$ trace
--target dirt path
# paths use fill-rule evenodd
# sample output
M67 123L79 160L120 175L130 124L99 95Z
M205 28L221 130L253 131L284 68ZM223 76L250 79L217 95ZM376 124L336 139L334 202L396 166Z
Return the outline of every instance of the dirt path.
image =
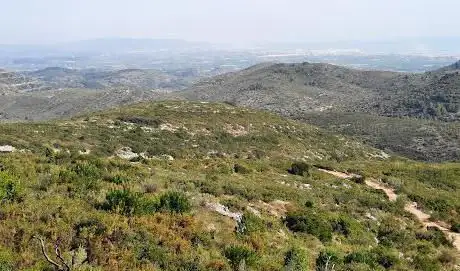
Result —
M429 221L430 215L417 208L417 202L405 204L405 210L413 215L423 224L425 228L430 227L436 227L447 235L453 241L453 245L460 251L460 233L456 233L451 231L447 226L440 222L435 222ZM390 201L396 201L398 196L393 189L385 186L376 180L374 179L367 179L365 182L367 186L377 190L381 190L385 192ZM318 170L332 175L339 178L346 179L350 179L359 176L355 174L351 174L323 169L318 169Z

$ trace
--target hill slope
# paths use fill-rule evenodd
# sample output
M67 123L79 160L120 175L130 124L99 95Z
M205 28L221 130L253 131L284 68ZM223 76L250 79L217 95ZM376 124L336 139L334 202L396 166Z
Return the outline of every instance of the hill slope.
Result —
M327 64L301 63L303 64L263 64L238 72L219 76L202 81L187 90L171 94L170 97L193 100L224 101L232 104L267 110L289 117L314 123L322 127L345 132L349 135L356 136L374 146L416 159L434 161L459 160L458 124L460 117L460 76L458 72L448 72L440 71L417 74L354 70ZM354 129L335 129L336 126L354 124ZM373 120L380 123L379 129L375 129ZM452 123L443 125L442 121L447 121ZM409 118L405 120L400 117Z
M384 157L380 151L323 130L269 113L219 104L180 102L142 103L140 104L55 122L1 124L0 145L6 144L16 148L16 152L0 154L0 196L2 207L0 214L0 268L8 270L40 270L53 268L42 253L42 248L61 266L68 265L75 270L237 270L244 265L248 270L321 269L327 262L342 270L455 270L458 253L443 233L436 229L425 229L416 218L405 211L406 197L402 196L396 201L389 201L385 194L368 187L360 180L340 179L315 169L312 165L356 172L375 178L384 178L388 185L397 185L400 193L420 203L421 207L433 212L433 217L453 225L458 219L458 164L431 165ZM57 251L62 261L53 254ZM300 158L309 164L297 162Z
M0 102L0 120L7 121L30 120L41 120L63 118L86 112L90 112L135 102L155 99L163 93L183 89L195 79L194 75L184 75L178 76L154 70L148 70L134 69L113 71L78 70L54 67L31 72L12 72L0 71L0 94L2 98Z
M388 72L355 70L327 64L301 63L303 64L263 64L241 71L220 76L200 82L180 94L181 97L196 100L224 101L257 108L262 108L293 116L312 111L341 111L374 113L385 116L406 116L445 120L460 120L460 75L456 73L429 72L422 74L411 74Z
M31 91L35 91L44 89L43 83L39 81L17 73L4 70L0 69L0 96L8 95L12 94L23 93Z

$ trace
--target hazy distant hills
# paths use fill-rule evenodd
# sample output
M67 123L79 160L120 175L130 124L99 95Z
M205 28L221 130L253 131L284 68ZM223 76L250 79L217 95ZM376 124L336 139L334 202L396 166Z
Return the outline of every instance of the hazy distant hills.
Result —
M193 78L185 77L181 77L156 70L138 69L128 69L113 71L83 70L79 70L56 67L52 67L32 72L26 72L25 75L36 79L53 88L78 88L101 89L110 89L119 88L143 90L166 89L173 90L177 90L185 88L190 83L186 80L193 80Z
M453 64L442 68L437 71L439 72L443 72L456 71L460 71L460 61L458 61L454 63Z
M415 74L375 71L367 71L355 70L327 64L303 63L301 64L263 64L238 72L227 74L204 80L190 88L178 94L178 97L195 100L224 101L241 105L272 110L284 115L295 116L308 112L334 111L363 112L387 116L404 116L451 121L460 119L460 77L459 73L433 72Z
M32 91L42 90L46 88L41 81L13 72L8 71L0 69L0 95L14 94L23 93L27 92Z
M51 119L71 116L84 112L96 111L115 106L141 101L155 99L165 92L176 91L184 88L196 79L192 74L176 75L154 70L130 69L115 71L78 70L55 67L29 72L14 72L0 71L0 94L2 98L0 102L0 120L12 121L23 120L38 120Z

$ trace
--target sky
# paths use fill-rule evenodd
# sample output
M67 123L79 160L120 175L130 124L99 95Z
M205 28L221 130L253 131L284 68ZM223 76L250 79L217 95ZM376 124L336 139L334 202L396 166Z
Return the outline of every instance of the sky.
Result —
M170 38L221 43L289 42L336 41L356 40L367 41L405 38L410 37L460 36L460 21L457 14L460 9L460 1L455 0L293 0L0 0L0 44L46 44L97 38L118 37L147 38Z

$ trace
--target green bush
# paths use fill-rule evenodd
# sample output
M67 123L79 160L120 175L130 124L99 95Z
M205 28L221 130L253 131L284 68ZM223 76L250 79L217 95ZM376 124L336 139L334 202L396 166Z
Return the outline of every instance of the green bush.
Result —
M288 171L290 174L302 176L309 176L310 174L310 170L311 166L309 164L302 162L296 162L292 164L290 169L288 169Z
M301 232L310 234L316 237L323 242L332 241L332 228L329 222L318 214L311 212L295 212L293 213L288 213L284 221L287 227L292 231L297 232Z
M420 240L425 240L430 242L436 246L437 248L441 245L448 246L452 246L452 243L440 229L436 227L428 227L427 231L425 232L420 232L416 233L416 238Z
M387 269L389 269L399 263L399 256L397 252L395 250L383 247L377 247L370 251L374 256L378 264L382 266Z
M190 204L189 200L185 194L181 192L171 191L173 192L168 192L160 196L158 205L158 209L163 211L167 211L175 213L184 213L190 211L191 207L191 202Z
M365 184L365 177L360 175L358 176L353 176L350 180L358 184Z
M251 170L240 164L235 164L233 168L234 172L236 173L243 174L247 174L251 173Z
M372 253L368 251L357 251L349 254L345 257L344 262L348 264L355 263L363 263L368 265L374 268L375 270L375 266L379 263L377 263L377 256Z
M225 258L226 257L229 261L231 266L234 271L245 270L245 267L254 265L256 261L256 253L250 249L244 246L236 245L235 245L227 247L224 251Z
M124 184L129 182L129 179L122 176L120 176L116 175L118 176L113 176L108 178L107 181L111 183L113 183L119 185Z
M347 236L351 233L350 226L349 222L342 218L338 218L338 219L331 222L331 226L334 232L342 234L346 236Z
M109 192L106 196L106 200L102 207L106 210L110 210L124 215L133 215L138 209L140 201L139 199L139 195L132 192L128 190L116 190Z
M240 222L238 222L237 228L237 232L241 234L258 233L259 233L265 230L265 225L263 220L254 214L246 211L243 215Z
M16 202L21 200L19 183L13 179L10 175L5 172L0 172L0 203L7 202Z
M305 271L309 270L309 265L307 257L307 253L304 249L295 246L290 249L290 250L286 252L284 260L284 267L286 271Z
M14 254L0 246L0 271L10 271L17 270L17 268L15 268L15 259Z
M307 208L313 208L314 206L314 202L309 200L305 202L304 206Z
M451 227L451 231L458 233L460 233L460 223L454 223Z

